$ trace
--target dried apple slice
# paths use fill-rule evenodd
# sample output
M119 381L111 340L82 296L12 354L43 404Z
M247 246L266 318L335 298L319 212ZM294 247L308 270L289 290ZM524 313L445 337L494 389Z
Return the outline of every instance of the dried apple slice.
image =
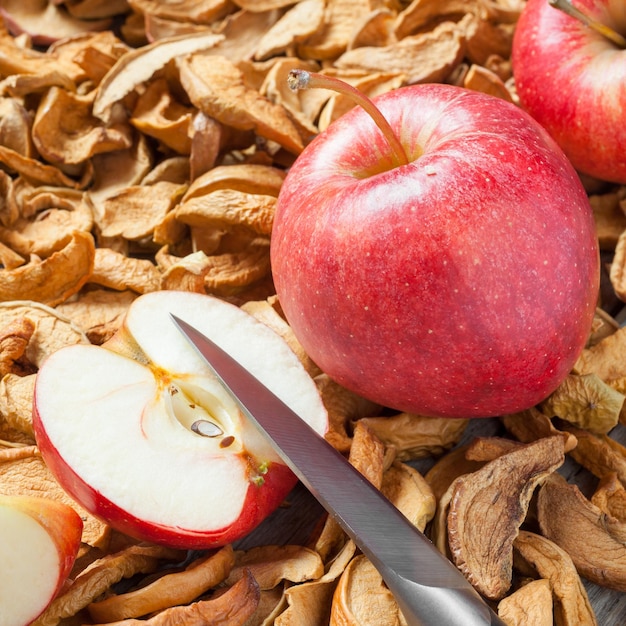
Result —
M257 376L321 434L327 429L327 415L315 384L283 339L262 323L235 306L212 297L187 292L159 291L139 296L131 305L121 329L105 346L74 346L57 351L45 361L36 378L33 421L38 444L50 469L65 488L85 508L131 536L183 548L205 548L228 543L246 534L282 502L296 480L260 433L240 412L236 404L172 323L170 311L189 322L216 341Z
M544 438L507 453L488 463L478 471L457 478L451 486L452 494L448 516L448 541L455 564L478 591L490 599L501 599L509 589L512 579L513 543L525 518L535 487L564 463L563 439L558 435Z
M13 35L27 33L35 45L46 46L59 39L87 31L103 30L111 25L111 19L92 20L86 21L73 17L57 5L58 3L47 0L3 0L0 12L8 28Z
M93 115L108 124L120 115L116 105L140 85L145 82L158 70L162 69L169 61L178 56L183 55L213 47L222 41L224 37L211 31L203 31L199 33L187 34L158 41L131 51L121 57L105 76L98 87L93 105Z

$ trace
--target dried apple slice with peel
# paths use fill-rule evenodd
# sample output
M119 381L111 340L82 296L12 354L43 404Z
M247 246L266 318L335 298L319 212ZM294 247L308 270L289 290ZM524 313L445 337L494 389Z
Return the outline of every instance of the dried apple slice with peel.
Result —
M286 343L275 332L239 308L213 297L189 292L159 291L140 296L131 304L120 330L102 346L83 345L60 349L45 360L37 376L34 398L34 430L42 455L61 484L85 508L114 527L137 538L182 548L208 548L231 542L249 532L282 502L297 480L260 433L240 412L237 405L171 321L170 312L195 326L240 361L321 435L327 430L328 417L315 384Z
M2 565L0 572L0 622L7 626L20 626L31 623L49 604L67 579L75 560L80 544L83 524L81 518L71 507L53 500L37 497L0 495L0 561Z

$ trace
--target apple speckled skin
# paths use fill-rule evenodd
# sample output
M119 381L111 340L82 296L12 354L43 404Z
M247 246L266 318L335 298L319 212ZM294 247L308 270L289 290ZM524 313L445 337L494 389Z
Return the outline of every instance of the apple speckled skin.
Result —
M516 27L512 52L512 63L517 92L522 106L547 130L560 146L578 171L598 179L624 184L626 180L626 126L623 113L626 106L626 50L621 49L602 35L576 19L551 6L547 0L528 0ZM579 0L576 4L578 8L591 17L619 32L626 35L626 10L623 0Z
M469 418L513 413L535 405L555 389L571 369L588 337L598 295L599 257L591 207L575 170L547 133L521 109L496 98L450 86L432 84L399 89L374 99L409 155L409 165L394 167L387 142L367 114L357 106L314 139L294 163L281 189L273 228L271 260L278 297L293 331L311 358L337 382L384 406L434 416Z

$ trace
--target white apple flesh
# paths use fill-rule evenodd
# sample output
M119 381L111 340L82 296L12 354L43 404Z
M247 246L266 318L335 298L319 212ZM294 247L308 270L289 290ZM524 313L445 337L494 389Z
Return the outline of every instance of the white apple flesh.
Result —
M132 536L177 547L202 549L228 543L248 533L281 503L297 480L258 431L241 413L237 405L172 322L170 312L193 325L236 358L322 435L327 427L327 416L315 384L285 342L276 333L235 306L212 297L184 292L163 291L141 296L131 305L122 328L105 347L80 345L57 351L41 366L35 386L34 429L43 457L64 488L89 511Z
M40 615L54 598L65 582L73 565L80 545L83 525L80 517L71 507L51 500L27 496L12 496L0 495L0 602L0 626L26 626Z

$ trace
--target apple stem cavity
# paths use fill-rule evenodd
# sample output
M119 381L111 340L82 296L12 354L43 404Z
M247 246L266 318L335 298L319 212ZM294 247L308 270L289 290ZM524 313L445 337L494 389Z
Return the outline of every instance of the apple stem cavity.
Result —
M548 0L551 6L562 11L566 14L578 20L588 27L594 29L620 48L626 49L626 38L613 29L589 16L579 9L573 6L570 0Z
M329 76L300 69L294 69L289 72L287 80L289 87L294 91L310 88L317 88L328 89L348 97L368 113L382 133L387 141L393 154L394 163L397 167L409 164L409 159L404 148L387 120L373 102L361 91L342 80Z

